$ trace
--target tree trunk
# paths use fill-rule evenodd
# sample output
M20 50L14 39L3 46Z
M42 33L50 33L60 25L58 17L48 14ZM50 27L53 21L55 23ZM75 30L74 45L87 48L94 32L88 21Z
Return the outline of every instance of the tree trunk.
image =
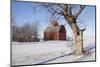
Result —
M75 44L75 55L79 55L83 54L83 31L79 29L76 23L77 22L72 22L74 23L70 23L70 25L73 31Z
M78 34L75 38L75 44L76 50L75 51L75 55L82 55L83 53L83 31L81 29L79 32L79 36Z

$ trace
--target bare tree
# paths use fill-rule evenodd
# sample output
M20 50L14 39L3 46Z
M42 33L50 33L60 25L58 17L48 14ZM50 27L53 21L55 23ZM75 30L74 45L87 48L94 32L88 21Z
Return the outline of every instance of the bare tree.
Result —
M39 24L36 23L32 24L32 32L33 30L32 34L34 35L34 38L38 38L38 25Z
M38 32L37 25L34 23L29 24L31 23L29 23L27 23L21 26L20 27L16 25L12 25L12 37L13 41L21 41L19 42L27 41L25 42L30 41L38 41L38 34L37 36Z
M49 13L50 12L52 17L53 15L55 18L59 18L58 19L63 17L68 24L69 24L72 29L74 35L76 50L75 51L75 55L78 55L83 54L83 30L84 32L85 28L84 29L80 29L77 23L78 23L77 20L80 15L84 9L86 7L83 5L79 5L81 6L75 5L65 4L61 4L47 3L42 3L41 5L47 9Z
M15 41L18 33L19 33L18 30L19 29L18 26L17 26L15 21L13 20L15 19L12 19L11 28L11 32L12 36L11 36L13 41Z

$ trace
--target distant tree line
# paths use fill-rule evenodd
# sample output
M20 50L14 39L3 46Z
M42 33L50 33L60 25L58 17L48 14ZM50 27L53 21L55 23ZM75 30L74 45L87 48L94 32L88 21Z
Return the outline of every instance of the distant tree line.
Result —
M25 24L21 26L16 25L13 21L11 28L12 26L11 30L12 34L11 32L12 36L12 41L25 42L31 42L35 41L33 42L39 41L38 34L38 27L37 29L38 25L35 23L30 23L32 24L28 23Z

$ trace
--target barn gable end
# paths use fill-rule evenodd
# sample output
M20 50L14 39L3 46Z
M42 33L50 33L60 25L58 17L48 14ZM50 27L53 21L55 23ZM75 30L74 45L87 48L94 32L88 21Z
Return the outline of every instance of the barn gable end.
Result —
M66 40L66 30L64 26L65 25L58 25L57 21L56 23L52 23L52 25L46 28L44 32L44 40Z

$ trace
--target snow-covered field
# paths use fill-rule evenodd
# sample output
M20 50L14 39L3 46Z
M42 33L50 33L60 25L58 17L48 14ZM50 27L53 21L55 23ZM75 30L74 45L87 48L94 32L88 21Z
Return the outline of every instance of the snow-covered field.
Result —
M42 41L40 42L21 42L23 43L19 42L12 42L12 66L15 65L24 65L39 64L43 64L54 63L69 62L82 61L86 61L95 60L95 44L94 42L92 43L85 42L84 48L86 49L84 50L90 50L90 52L93 52L91 54L87 55L76 56L71 54L74 50L72 49L73 45L72 41Z

